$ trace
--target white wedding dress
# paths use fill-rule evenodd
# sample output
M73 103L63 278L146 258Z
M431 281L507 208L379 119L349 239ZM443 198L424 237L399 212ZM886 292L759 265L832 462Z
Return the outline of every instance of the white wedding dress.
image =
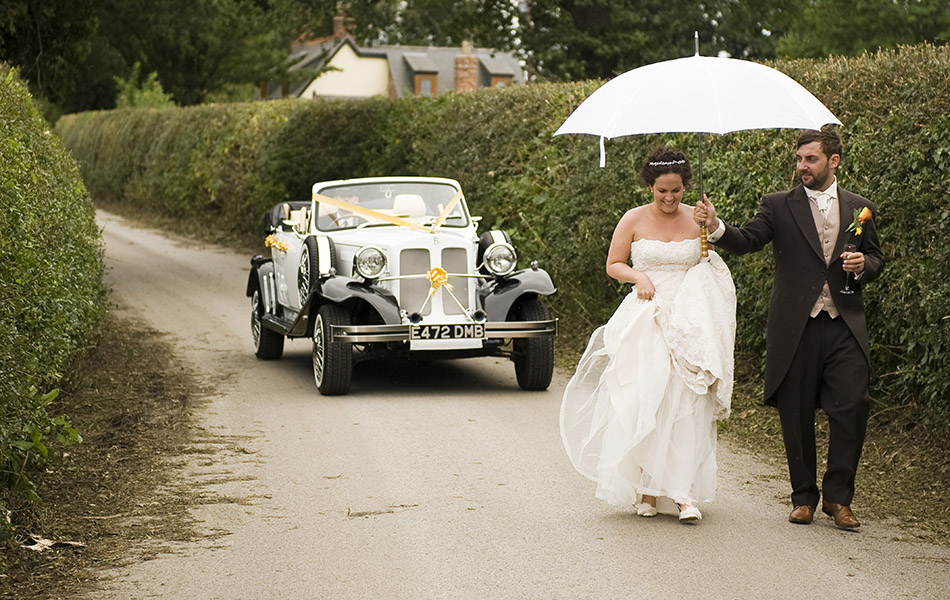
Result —
M638 502L643 494L669 498L678 503L711 502L716 489L716 420L729 416L733 381L733 349L735 333L735 289L727 265L711 250L708 260L700 260L699 239L670 242L640 239L631 244L631 265L649 276L657 292L651 301L637 299L636 289L627 295L608 322L594 331L574 375L565 390L560 415L561 434L567 453L578 471L597 483L597 497L624 507Z

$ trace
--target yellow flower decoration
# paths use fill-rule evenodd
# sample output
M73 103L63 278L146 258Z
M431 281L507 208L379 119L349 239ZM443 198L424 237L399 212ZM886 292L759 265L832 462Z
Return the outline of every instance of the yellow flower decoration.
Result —
M866 206L861 209L854 209L854 219L847 229L847 231L854 231L855 235L859 236L863 233L863 229L866 222L872 218L872 211Z
M273 247L282 252L286 253L288 249L286 243L279 240L273 235L269 235L264 239L265 247Z

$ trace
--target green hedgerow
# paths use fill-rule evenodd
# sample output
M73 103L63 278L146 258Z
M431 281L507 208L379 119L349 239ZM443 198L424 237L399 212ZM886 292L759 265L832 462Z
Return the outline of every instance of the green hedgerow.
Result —
M650 148L661 141L696 157L696 135L636 136L607 142L607 169L597 169L597 140L590 136L551 136L561 122L602 82L518 86L428 98L268 102L153 111L119 111L66 116L56 126L83 166L84 179L97 200L134 210L144 207L220 230L222 222L236 235L259 236L260 217L269 206L288 198L306 198L313 181L375 175L428 175L458 178L474 213L483 216L483 227L508 229L526 262L537 258L552 274L560 292L551 299L552 310L561 320L560 350L569 357L577 356L592 329L606 320L629 288L608 279L603 268L612 228L626 209L650 201L637 173ZM943 201L950 193L950 48L922 45L850 58L777 61L771 65L804 84L838 116L846 149L839 175L842 185L873 200L881 213L875 216L887 262L883 276L868 286L865 294L872 345L872 392L876 412L894 410L950 428L950 285L941 268L950 262L950 247L939 235L950 214ZM767 130L703 136L705 190L728 222L740 224L753 215L763 193L794 187L794 130ZM741 371L760 373L764 364L764 332L772 268L769 251L742 257L725 256L735 278L738 296L737 356L750 363ZM697 200L695 185L686 201Z
M28 476L29 462L46 458L50 440L75 441L79 436L65 417L49 415L58 382L80 353L95 342L104 309L105 290L102 283L102 247L92 205L79 175L78 167L34 107L30 94L14 69L0 63L0 476L0 485L33 495Z

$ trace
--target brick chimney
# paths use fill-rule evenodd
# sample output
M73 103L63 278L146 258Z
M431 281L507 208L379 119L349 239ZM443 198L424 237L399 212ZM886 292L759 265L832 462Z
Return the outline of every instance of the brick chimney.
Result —
M346 18L343 9L342 3L337 3L337 11L333 19L333 33L332 37L334 42L338 42L349 36L351 36L354 28L354 25L346 26Z
M478 57L472 54L472 47L470 41L463 41L460 54L455 57L455 92L474 91L478 86L478 73L479 61Z

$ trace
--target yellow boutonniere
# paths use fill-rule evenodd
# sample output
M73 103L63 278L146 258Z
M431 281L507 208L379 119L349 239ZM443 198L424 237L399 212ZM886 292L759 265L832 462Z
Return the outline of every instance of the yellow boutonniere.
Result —
M273 235L269 235L264 239L265 247L274 247L278 250L282 252L287 252L287 244L279 240Z
M872 218L872 211L867 207L862 207L864 208L854 210L854 219L847 229L847 231L854 231L856 236L860 236L863 232L863 228L866 222Z

